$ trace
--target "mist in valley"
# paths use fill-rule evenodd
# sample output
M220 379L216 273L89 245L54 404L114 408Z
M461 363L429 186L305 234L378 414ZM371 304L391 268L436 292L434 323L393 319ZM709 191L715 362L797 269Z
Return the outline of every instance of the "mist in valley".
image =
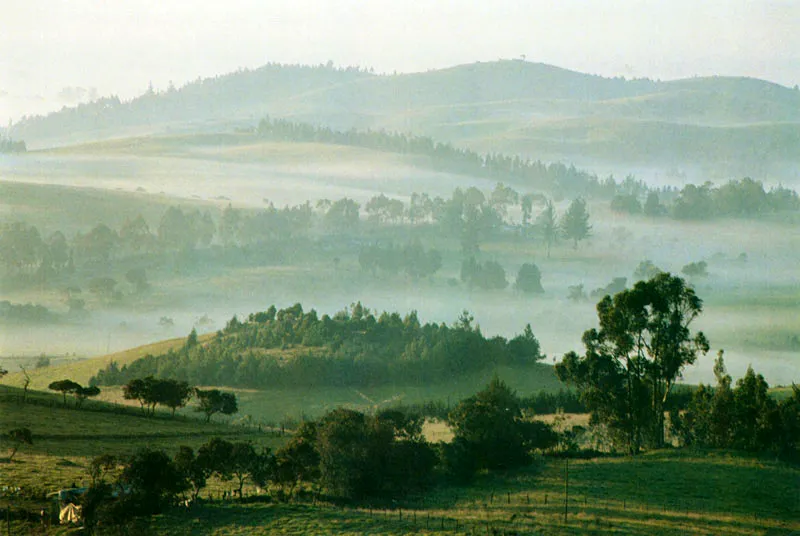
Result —
M596 13L598 23L626 30L640 46L618 42L625 31L609 32L605 41L551 31L576 16L575 6L541 9L503 3L493 10L465 6L457 15L466 28L495 21L484 47L441 48L449 29L417 36L426 54L333 39L330 59L271 20L272 33L244 27L226 50L165 66L155 55L122 75L117 66L76 79L81 53L56 66L45 42L35 45L52 78L19 64L15 86L0 90L0 104L11 103L0 136L0 365L13 372L48 357L52 366L123 351L147 343L225 330L231 319L295 304L331 317L360 303L374 312L418 313L421 322L456 324L467 310L486 337L515 338L529 323L548 365L582 348L581 334L597 325L596 302L662 270L684 277L704 302L704 312L691 326L708 334L712 350L684 372L683 382L711 382L713 356L723 348L730 373L739 378L750 364L772 384L788 385L800 377L800 291L797 267L800 260L800 96L789 57L776 61L774 50L791 50L794 33L783 24L795 10L732 9L728 39L708 40L703 32L687 34L686 25L717 26L718 10L697 9L690 21L663 7ZM372 44L395 39L376 30L417 13L382 4L368 15L376 25L330 25L315 12L306 22L320 34L344 28ZM686 39L666 39L674 56L639 33L641 16L653 17ZM585 201L588 229L569 234L566 214ZM125 59L138 35L96 54ZM85 50L84 21L73 21L73 51ZM162 27L173 7L139 22L152 30ZM541 27L535 43L518 32L522 19ZM269 59L253 52L282 34ZM209 22L197 13L176 9L202 29ZM594 52L589 66L575 61L577 48ZM165 42L187 37L171 24ZM227 70L219 67L228 53L241 59ZM31 24L22 8L15 18L18 29ZM705 46L717 51L707 59L694 53ZM754 34L772 46L751 48ZM450 7L427 6L436 13L453 15ZM102 16L116 21L116 8L107 7ZM49 12L42 35L56 26ZM16 44L23 33L3 37Z
M375 223L364 210L369 200L384 193L408 206L413 192L448 199L456 189L479 188L489 200L494 186L493 180L418 168L410 158L340 147L276 145L235 153L218 148L174 150L179 156L106 150L86 156L87 148L16 156L2 163L4 192L3 223L10 224L21 219L37 227L43 238L62 230L72 239L102 222L115 230L142 213L154 234L165 211L172 205L208 212L218 229L213 239L183 263L180 253L114 254L105 268L96 262L85 265L84 285L100 274L117 277L119 299L107 301L85 292L87 314L79 319L67 316L63 290L71 279L45 284L4 284L2 298L15 303L38 303L63 317L54 323L4 323L0 336L6 369L13 369L22 355L30 367L40 353L62 359L102 355L150 342L187 335L194 327L200 334L221 330L234 315L242 319L273 304L281 308L296 303L330 316L358 301L376 312L418 312L422 321L453 324L466 309L487 336L513 337L530 323L549 364L569 350L580 350L582 332L596 325L593 290L605 287L615 278L624 277L630 287L638 264L646 259L662 270L679 273L688 263L706 261L708 275L690 279L706 306L695 326L708 334L714 350L685 372L686 382L712 381L712 354L724 348L731 373L739 377L750 363L773 383L785 383L798 373L793 335L799 333L797 300L785 299L770 306L770 297L797 296L796 266L800 258L800 242L791 223L773 219L727 219L696 222L622 214L610 210L608 201L591 200L588 205L592 233L575 248L565 239L553 244L549 259L544 242L532 229L528 236L520 236L523 214L518 204L506 207L506 223L480 240L478 259L497 261L505 270L508 287L495 290L473 288L459 277L463 254L459 237L442 233L438 223ZM359 228L344 233L331 231L318 222L307 238L248 246L223 243L220 231L226 208L246 217L268 209L270 202L279 207L350 198L362 204ZM442 252L442 266L433 276L416 279L402 273L371 273L359 264L359 253L367 244L405 244L415 239ZM513 288L517 270L525 263L535 263L541 271L542 294L527 295ZM122 275L127 264L147 267L148 289L140 294ZM532 217L542 211L547 194L512 184L522 193L538 194ZM54 211L35 205L54 193L65 202ZM563 196L553 205L559 217L567 210L572 198ZM571 288L583 284L585 300L569 299Z

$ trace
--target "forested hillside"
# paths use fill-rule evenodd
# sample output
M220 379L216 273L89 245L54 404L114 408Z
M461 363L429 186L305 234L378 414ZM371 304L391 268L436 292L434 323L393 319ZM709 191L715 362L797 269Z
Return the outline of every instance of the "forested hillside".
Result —
M470 315L465 311L454 326L421 322L413 311L402 317L397 313L373 313L359 302L333 316L319 316L315 310L304 312L300 304L279 311L273 306L265 311L253 314L244 322L235 317L208 343L199 343L193 331L183 348L158 356L148 356L122 367L112 362L93 379L92 384L116 385L150 375L187 381L194 384L239 386L251 388L321 386L374 386L388 383L403 384L431 383L492 366L533 364L543 358L538 342L528 325L523 333L509 340L499 336L488 339L483 336Z

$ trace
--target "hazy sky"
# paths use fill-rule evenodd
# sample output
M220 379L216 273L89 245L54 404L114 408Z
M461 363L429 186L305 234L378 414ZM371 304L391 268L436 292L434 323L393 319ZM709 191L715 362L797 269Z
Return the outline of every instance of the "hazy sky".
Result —
M332 60L339 65L373 66L379 72L423 70L479 60L520 57L596 74L667 79L697 75L721 74L755 76L791 86L800 82L800 1L732 0L495 0L489 1L289 0L197 0L180 2L164 0L5 0L0 26L0 121L60 107L72 98L61 90L68 86L97 89L100 95L116 94L125 99L142 93L150 80L156 88L165 88L171 79L178 87L186 81L274 61L286 63L320 63Z

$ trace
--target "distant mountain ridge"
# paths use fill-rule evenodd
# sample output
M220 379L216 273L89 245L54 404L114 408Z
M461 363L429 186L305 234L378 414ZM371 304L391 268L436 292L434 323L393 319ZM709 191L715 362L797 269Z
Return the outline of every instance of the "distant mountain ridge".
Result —
M253 127L265 115L342 129L384 129L428 136L480 150L495 150L551 159L576 157L576 151L604 161L691 161L757 162L800 159L800 91L757 79L729 77L706 77L663 82L645 79L608 78L520 60L468 64L420 73L377 75L361 70L327 67L268 65L190 83L179 89L147 93L126 103L112 97L40 117L26 118L13 126L11 134L34 148L150 133L214 131ZM658 142L661 131L670 133L655 155L649 147ZM688 137L675 143L675 134L686 131ZM648 140L644 147L637 146L640 139Z

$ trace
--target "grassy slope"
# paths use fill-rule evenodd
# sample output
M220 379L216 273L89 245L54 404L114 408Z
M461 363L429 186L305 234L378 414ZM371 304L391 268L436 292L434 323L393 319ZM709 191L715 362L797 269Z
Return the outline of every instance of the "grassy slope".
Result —
M149 354L158 355L165 353L171 349L176 349L185 344L186 338L175 338L149 344L102 356L75 362L29 370L28 374L31 380L30 389L39 390L46 390L50 382L66 379L70 379L83 385L87 385L91 377L113 360L121 367ZM8 385L22 387L24 379L22 372L9 373L2 381ZM207 334L199 337L200 342L213 336L213 334Z
M568 521L564 523L564 462L550 458L516 474L483 476L469 488L443 488L404 505L402 519L396 510L386 515L383 510L342 509L325 506L313 508L309 505L224 505L189 513L176 513L159 518L155 525L156 533L230 535L261 534L474 534L494 533L529 534L720 534L787 534L800 529L800 494L800 472L797 468L736 454L683 451L656 452L636 458L612 458L569 461L570 501Z
M149 222L158 222L167 208L171 205L196 208L208 208L212 203L165 196L143 192L112 191L108 189L63 186L54 184L40 184L2 181L0 185L0 223L23 221L32 225L36 225L46 238L53 232L59 230L69 237L76 232L86 233L94 226L101 222L115 229L119 228L125 220L141 215Z
M0 431L21 427L31 428L35 444L20 449L11 464L0 458L0 487L6 485L56 488L87 480L86 467L91 458L100 454L129 455L143 447L162 448L172 453L182 444L196 448L211 437L222 436L232 440L251 440L258 444L274 447L283 440L256 431L213 422L208 424L200 420L183 417L172 418L162 412L152 419L142 416L135 411L121 410L105 404L92 401L86 403L86 409L77 410L71 397L67 397L68 405L64 407L60 396L36 392L28 395L38 403L19 404L16 400L21 390L0 385ZM4 457L8 445L0 443Z

